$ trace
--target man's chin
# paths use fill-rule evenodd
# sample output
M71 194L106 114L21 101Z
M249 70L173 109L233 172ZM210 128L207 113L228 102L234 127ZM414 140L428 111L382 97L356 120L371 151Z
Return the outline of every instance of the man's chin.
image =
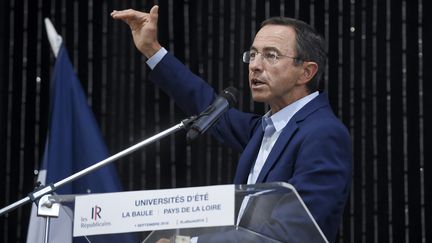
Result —
M265 97L261 95L252 94L252 97L253 101L262 103L266 103L266 101L267 101Z

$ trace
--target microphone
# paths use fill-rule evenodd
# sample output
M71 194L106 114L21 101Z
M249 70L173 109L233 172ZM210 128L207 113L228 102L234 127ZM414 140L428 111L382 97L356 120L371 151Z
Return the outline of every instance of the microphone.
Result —
M229 87L222 91L222 93L218 96L217 96L213 103L209 106L200 114L195 122L191 126L186 135L187 142L189 142L195 139L202 134L216 122L224 112L237 103L237 94L238 92L236 88L232 87Z

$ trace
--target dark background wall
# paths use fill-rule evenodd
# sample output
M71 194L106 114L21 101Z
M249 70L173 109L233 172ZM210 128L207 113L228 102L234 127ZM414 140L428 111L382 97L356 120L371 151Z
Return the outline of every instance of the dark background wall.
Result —
M354 149L354 176L351 196L346 208L338 242L432 242L432 149L432 131L429 127L432 121L431 98L427 98L432 89L432 49L432 17L427 13L432 7L430 1L409 0L249 0L165 0L160 2L159 33L162 44L219 91L231 84L240 90L239 109L263 114L267 107L251 102L247 80L247 68L241 61L241 53L248 48L260 22L269 16L282 15L299 18L314 25L327 39L329 61L326 71L324 88L328 91L333 109L351 131ZM9 0L0 2L0 208L20 199L32 190L40 163L47 130L50 73L54 62L43 24L43 17L49 17L62 36L101 128L111 153L115 153L179 122L184 117L171 100L146 80L148 69L143 58L133 45L128 27L123 23L111 20L109 13L114 9L134 8L149 10L153 1L43 0ZM140 190L231 183L239 154L220 146L210 136L204 136L190 145L185 144L185 132L180 132L115 163L127 190ZM0 242L25 242L30 204L0 217Z

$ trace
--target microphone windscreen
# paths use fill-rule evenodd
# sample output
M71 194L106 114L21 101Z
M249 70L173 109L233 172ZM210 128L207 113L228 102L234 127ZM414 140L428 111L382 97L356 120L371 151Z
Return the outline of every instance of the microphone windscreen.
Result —
M231 86L223 90L223 91L220 95L226 99L228 101L229 105L230 108L236 105L237 103L238 90L235 88Z

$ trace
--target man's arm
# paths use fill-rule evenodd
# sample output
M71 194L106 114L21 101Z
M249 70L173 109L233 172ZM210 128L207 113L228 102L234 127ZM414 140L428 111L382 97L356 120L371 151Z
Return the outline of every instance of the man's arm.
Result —
M123 21L128 24L131 29L134 42L139 51L149 58L148 64L153 71L150 74L150 79L169 96L174 99L177 105L188 115L195 115L200 113L209 105L210 105L216 96L215 92L211 86L194 74L178 60L168 53L164 52L161 58L156 58L157 62L153 62L154 55L164 50L159 43L157 36L158 10L158 6L154 6L149 13L142 12L130 9L119 11L114 11L110 14L114 19ZM240 112L234 109L230 109L211 130L217 139L234 149L241 151L246 145L255 126L259 116Z

